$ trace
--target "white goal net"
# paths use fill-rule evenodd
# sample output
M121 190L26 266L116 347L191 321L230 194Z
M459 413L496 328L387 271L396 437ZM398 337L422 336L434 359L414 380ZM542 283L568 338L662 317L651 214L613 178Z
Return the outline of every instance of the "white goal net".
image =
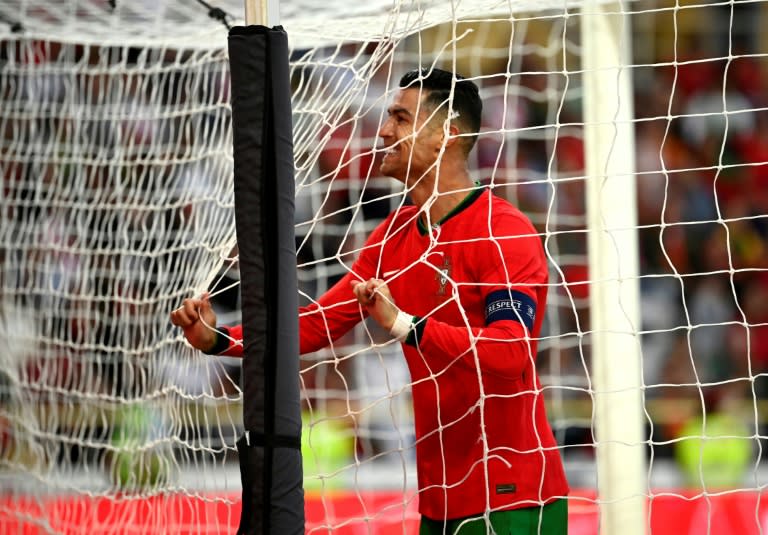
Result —
M637 286L639 319L626 334L639 342L640 384L628 389L636 399L641 435L602 434L598 401L606 388L595 380L595 291L606 279L590 273L588 196L590 140L583 105L602 103L591 84L583 17L594 13L570 1L326 2L281 2L281 21L290 39L296 184L296 238L300 301L309 304L345 274L369 233L392 210L406 202L401 184L380 174L379 130L403 72L431 66L454 70L478 84L484 104L482 130L470 160L472 177L528 215L544 243L550 270L549 300L536 363L552 425L571 486L571 533L595 533L604 507L641 498L642 529L654 533L759 533L768 523L768 511L759 496L765 483L762 449L768 364L768 150L766 144L768 76L765 2L679 2L646 0L594 6L624 21L618 38L603 43L632 52L622 71L632 83L625 95L612 83L602 92L635 113L604 121L611 129L632 131L631 147L609 140L607 154L628 154L636 166L624 179L633 196L613 199L613 207L638 216L629 231L637 242L638 268L630 263L613 280ZM233 207L231 114L225 25L242 24L242 2L62 0L9 0L0 8L0 533L233 533L240 517L240 484L235 441L242 432L242 396L239 360L205 356L187 346L167 315L188 297L209 290L221 323L239 323L239 291ZM398 344L368 321L326 349L301 357L307 533L416 533L419 520L410 376ZM619 498L600 489L606 472L633 468L599 465L601 447L623 440L642 452L640 493ZM616 354L614 370L632 364Z

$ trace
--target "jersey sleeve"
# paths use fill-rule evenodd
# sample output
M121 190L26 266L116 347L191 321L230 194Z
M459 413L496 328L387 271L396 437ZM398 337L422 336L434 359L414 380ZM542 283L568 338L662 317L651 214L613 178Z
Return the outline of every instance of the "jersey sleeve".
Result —
M222 356L242 357L243 352L242 333L242 325L238 324L233 326L219 326L216 343L213 348L205 352L208 354Z
M374 229L351 268L339 281L312 304L299 308L299 320L300 354L309 353L326 347L345 334L366 316L366 312L361 308L353 294L351 281L365 281L376 275L381 248L392 217L391 215ZM243 353L242 334L242 325L221 328L224 336L220 335L217 345L211 354L241 357Z
M348 273L316 301L310 305L299 309L299 320L300 354L309 353L323 348L331 344L347 332L365 317L352 292L351 282L359 281L358 272L353 264L352 271Z
M313 304L299 309L300 354L309 353L326 347L345 334L367 316L367 312L360 306L352 291L352 282L362 282L376 276L382 247L393 216L391 215L374 229L348 273Z
M532 228L524 219L510 218L493 228L495 232L492 238L478 242L474 258L481 258L474 275L476 282L482 289L483 324L451 325L432 318L417 318L415 328L405 342L417 348L438 370L455 361L460 365L476 367L478 361L481 370L510 378L519 377L535 358L536 346L535 340L538 336L544 311L546 293L547 271L540 239Z

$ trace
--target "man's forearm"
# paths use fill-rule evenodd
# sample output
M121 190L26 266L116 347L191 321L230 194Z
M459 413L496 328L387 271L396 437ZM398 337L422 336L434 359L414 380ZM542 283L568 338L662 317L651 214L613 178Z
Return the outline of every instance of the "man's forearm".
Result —
M433 370L438 370L458 360L457 364L476 368L475 353L482 371L509 378L518 378L534 357L535 345L534 341L527 337L526 332L519 323L511 321L500 321L486 327L453 326L431 318L423 318L415 317L413 327L404 343L418 348Z

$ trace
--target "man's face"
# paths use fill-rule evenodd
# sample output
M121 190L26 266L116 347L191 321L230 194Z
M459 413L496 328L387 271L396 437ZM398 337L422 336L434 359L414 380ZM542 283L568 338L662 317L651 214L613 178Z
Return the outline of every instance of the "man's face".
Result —
M378 132L386 149L380 168L381 174L398 179L410 186L420 179L436 162L443 139L443 133L438 120L429 121L430 113L420 101L423 92L418 88L400 89L388 109L388 117Z

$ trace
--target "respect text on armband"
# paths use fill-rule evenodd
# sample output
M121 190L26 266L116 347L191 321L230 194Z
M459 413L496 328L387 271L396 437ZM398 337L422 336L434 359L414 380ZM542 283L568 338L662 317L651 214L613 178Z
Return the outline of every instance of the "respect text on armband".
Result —
M536 302L532 297L522 292L505 290L499 290L486 295L485 318L486 325L502 320L512 320L524 324L530 331L535 323L536 307Z

